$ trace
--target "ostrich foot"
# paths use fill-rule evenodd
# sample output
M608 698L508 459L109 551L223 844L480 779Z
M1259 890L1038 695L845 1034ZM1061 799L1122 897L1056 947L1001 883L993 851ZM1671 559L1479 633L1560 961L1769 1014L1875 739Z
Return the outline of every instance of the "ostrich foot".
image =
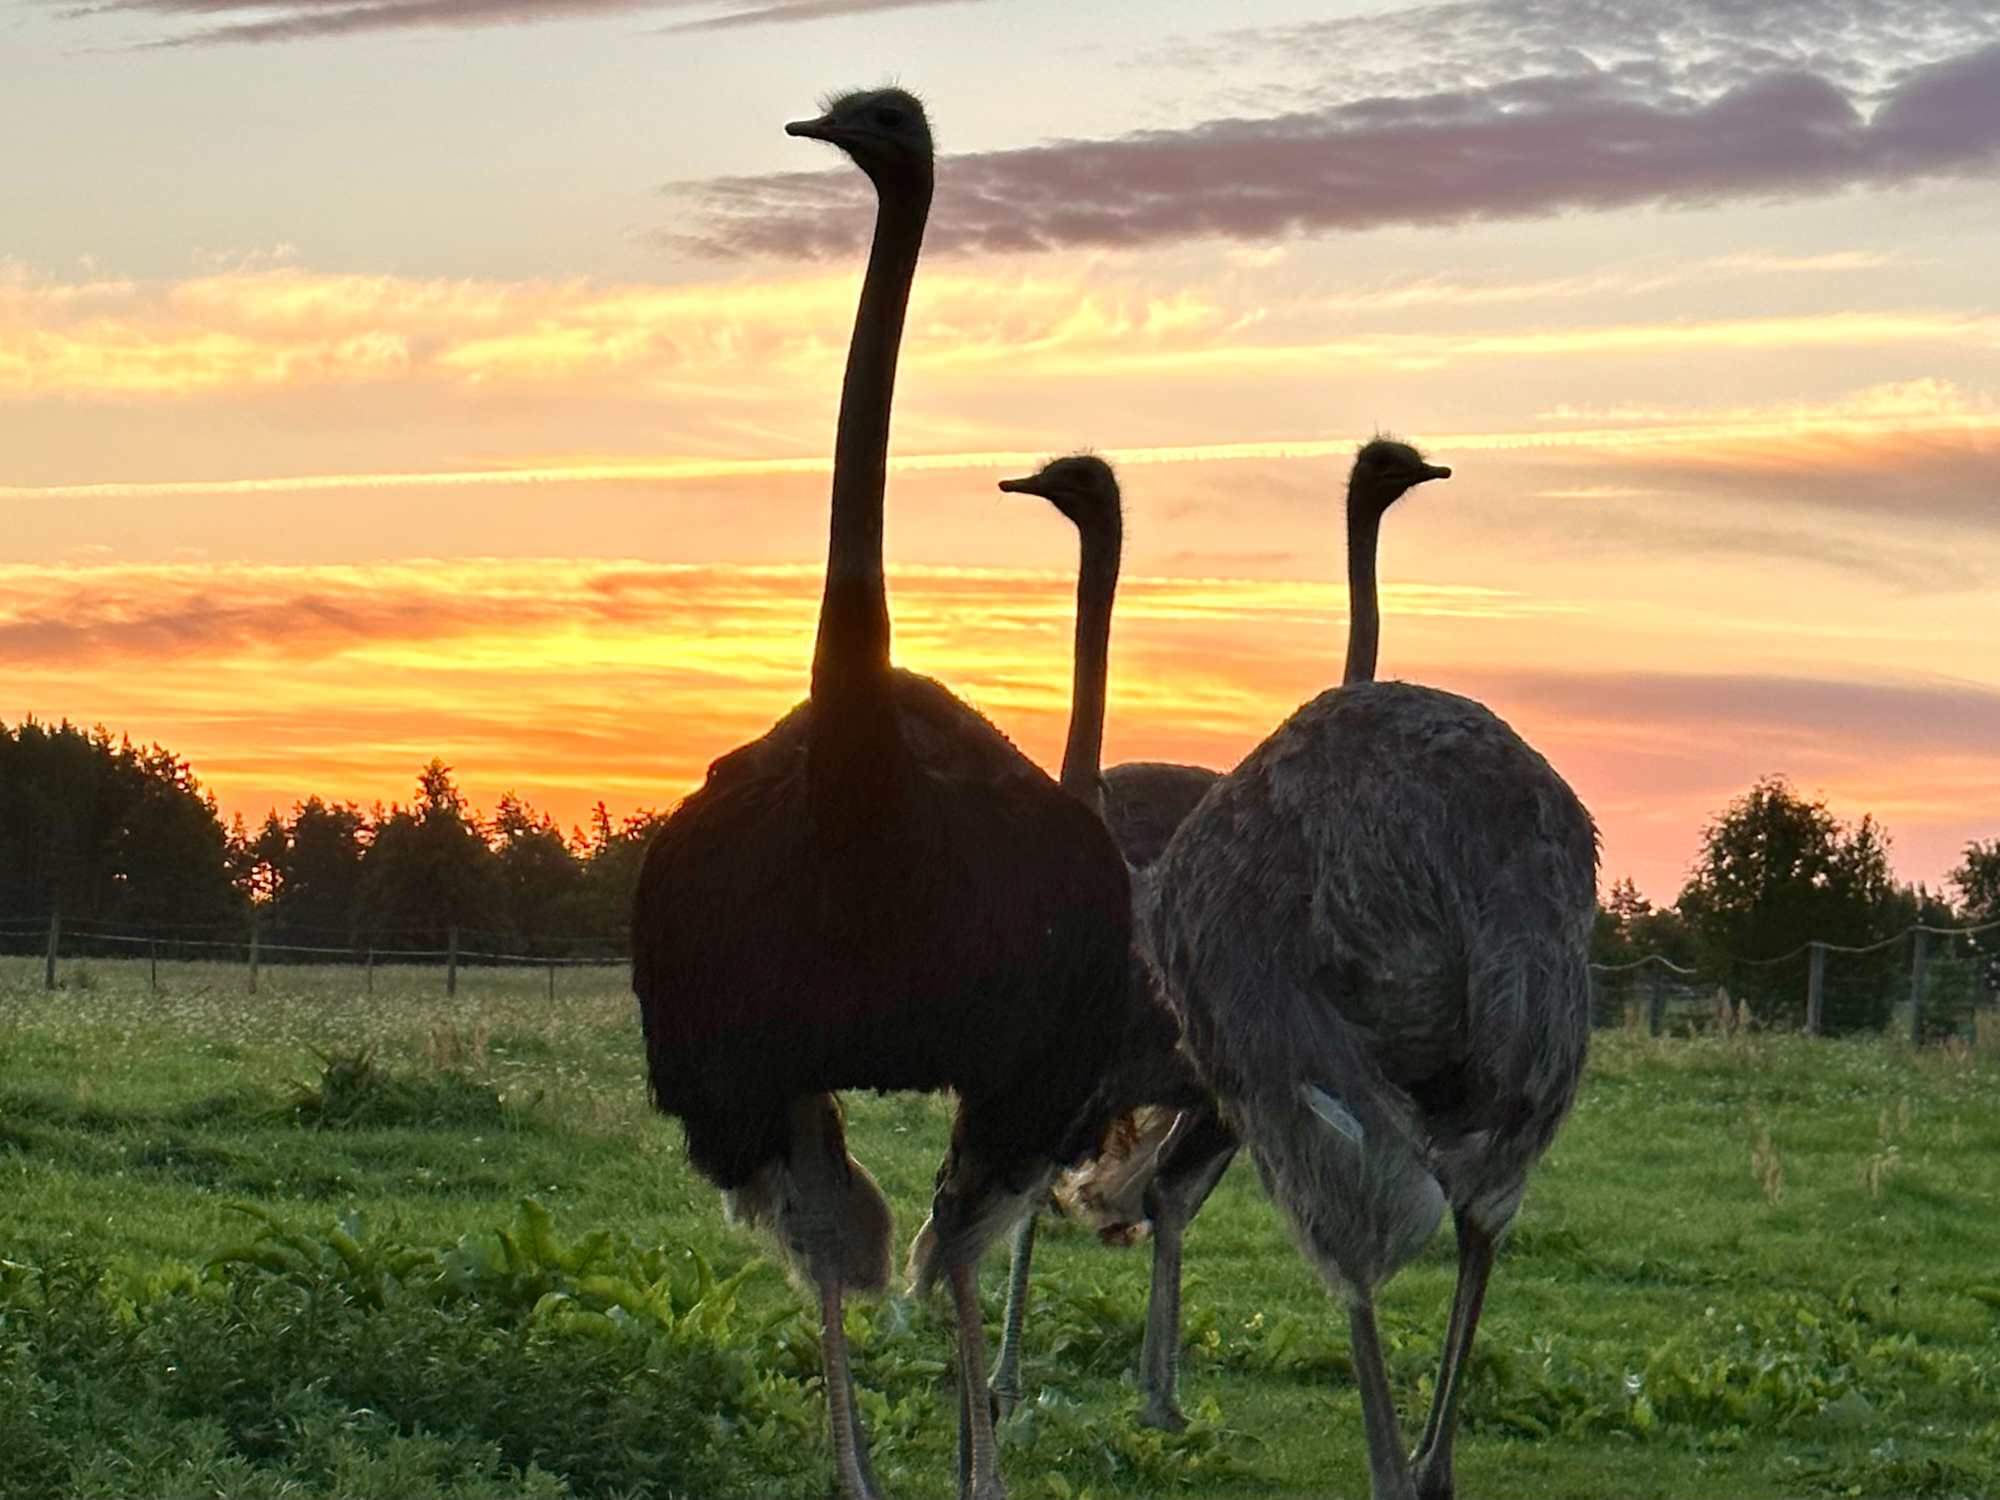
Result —
M1455 1480L1449 1455L1433 1450L1417 1454L1412 1461L1412 1473L1418 1500L1456 1500Z
M989 1380L996 1425L1007 1420L1018 1406L1021 1398L1020 1349L1036 1230L1036 1214L1031 1211L1023 1216L1013 1231L1010 1247L1009 1285L999 1354Z
M1419 1500L1455 1500L1456 1489L1453 1468L1453 1443L1464 1372L1494 1261L1496 1237L1461 1211L1455 1218L1459 1250L1459 1271L1450 1321L1441 1358L1437 1387L1429 1418L1410 1462Z
M1188 1419L1171 1398L1151 1395L1135 1418L1139 1426L1169 1432L1180 1432L1188 1426Z

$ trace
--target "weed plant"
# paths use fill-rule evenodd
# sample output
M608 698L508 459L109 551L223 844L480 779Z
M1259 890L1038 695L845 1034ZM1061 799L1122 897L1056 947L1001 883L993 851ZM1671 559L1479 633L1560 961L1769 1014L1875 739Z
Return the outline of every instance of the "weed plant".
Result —
M0 1495L798 1495L829 1488L815 1315L753 1237L731 1227L645 1101L635 1014L614 970L547 995L546 976L471 972L447 1001L435 971L359 971L266 969L252 998L240 970L166 969L154 995L142 966L93 961L88 982L45 993L36 964L0 974ZM1460 1488L1490 1494L1993 1495L2000 1485L2000 1058L1960 1043L1919 1052L1876 1038L1816 1042L1749 1029L1699 1038L1600 1033L1580 1107L1538 1176L1496 1278L1464 1395ZM1004 1432L1003 1468L1017 1492L1078 1495L1366 1493L1365 1463L1344 1322L1246 1171L1227 1178L1188 1238L1186 1432L1162 1435L1132 1421L1147 1257L1101 1250L1088 1232L1053 1224L1042 1237L1026 1342L1028 1399ZM892 1299L848 1311L863 1408L884 1482L893 1493L949 1493L955 1434L948 1311ZM949 1116L943 1100L853 1098L850 1134L910 1230L922 1215ZM1383 1296L1383 1341L1408 1424L1421 1421L1451 1288L1449 1234Z
M373 1046L342 1054L317 1053L324 1068L314 1084L295 1084L290 1109L293 1119L302 1126L338 1129L375 1129L403 1126L438 1128L493 1128L503 1124L503 1101L492 1087L451 1069L396 1070L379 1064Z

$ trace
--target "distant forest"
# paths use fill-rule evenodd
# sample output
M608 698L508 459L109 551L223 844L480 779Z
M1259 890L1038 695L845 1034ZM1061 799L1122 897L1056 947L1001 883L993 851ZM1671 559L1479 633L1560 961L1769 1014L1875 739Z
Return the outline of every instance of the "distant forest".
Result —
M239 819L227 827L188 763L160 745L140 747L103 729L27 721L12 730L0 722L0 922L62 920L192 932L242 929L253 911L268 941L313 946L443 947L451 927L517 953L571 951L581 945L624 951L639 863L660 815L641 811L615 821L599 802L588 829L568 833L510 792L487 820L468 804L443 760L435 757L417 773L413 802L370 808L311 796L251 829Z
M12 730L0 722L0 925L62 920L182 932L242 932L252 915L269 943L327 947L443 948L453 927L482 946L522 954L626 950L631 896L645 848L665 813L641 810L614 821L600 801L587 828L568 832L510 792L487 819L469 806L442 758L432 758L417 774L413 801L369 808L311 796L256 826L226 825L188 763L160 745L140 747L103 729L27 721ZM1599 912L1593 957L1612 965L1655 952L1708 974L1726 975L1736 960L1769 960L1811 939L1857 947L1877 943L1917 922L1940 926L2000 922L2000 838L1969 844L1944 893L1898 885L1889 869L1887 833L1870 816L1847 824L1778 775L1762 779L1704 826L1699 853L1674 904L1654 908L1625 879L1613 882ZM2000 932L1979 941L2000 985Z

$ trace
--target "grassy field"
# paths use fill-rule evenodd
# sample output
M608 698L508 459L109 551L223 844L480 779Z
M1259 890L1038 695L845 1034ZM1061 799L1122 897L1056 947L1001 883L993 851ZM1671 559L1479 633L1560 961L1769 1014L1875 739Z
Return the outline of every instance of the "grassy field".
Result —
M0 1495L819 1494L830 1488L810 1309L684 1164L675 1130L647 1112L634 1009L617 970L565 973L552 1002L541 975L471 971L447 1002L436 971L378 971L369 997L356 970L266 969L252 998L239 968L166 967L154 997L141 965L66 963L60 992L43 992L39 961L0 959ZM1476 1495L1988 1495L2000 1493L2000 1059L1992 1051L1751 1035L1664 1038L1601 1033L1579 1109L1536 1180L1488 1301L1461 1444L1460 1489ZM1247 1166L1238 1165L1190 1234L1185 1402L1197 1422L1170 1438L1131 1421L1147 1259L1059 1226L1044 1237L1027 1345L1030 1400L1006 1432L1002 1468L1015 1494L1365 1494L1359 1414L1339 1311L1296 1254ZM948 1494L956 1439L946 1309L891 1302L850 1315L879 1469L891 1494ZM947 1124L939 1099L851 1099L855 1149L884 1182L905 1237L920 1220ZM1419 1419L1450 1290L1449 1232L1385 1293L1381 1315L1394 1378ZM1002 1275L997 1255L986 1276L994 1323Z

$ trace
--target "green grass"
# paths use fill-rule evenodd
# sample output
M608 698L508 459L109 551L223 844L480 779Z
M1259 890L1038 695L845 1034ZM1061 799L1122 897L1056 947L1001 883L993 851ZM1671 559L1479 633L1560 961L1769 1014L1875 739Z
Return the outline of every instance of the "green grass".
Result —
M171 966L151 996L142 964L65 964L63 990L43 993L38 961L0 959L0 1494L460 1495L815 1494L830 1489L812 1310L685 1164L675 1130L647 1110L635 1013L618 970L564 972L551 1002L543 975L471 970L448 1002L434 970L379 970L370 996L353 969L267 969L253 998L239 969ZM1459 1447L1461 1492L1500 1495L1964 1495L2000 1493L2000 1058L1868 1039L1648 1038L1602 1033L1578 1110L1538 1175L1488 1300ZM1002 1468L1018 1494L1365 1494L1359 1415L1340 1311L1306 1268L1246 1166L1237 1168L1190 1233L1184 1402L1198 1420L1179 1437L1138 1429L1133 1379L1148 1260L1059 1225L1043 1235L1026 1349L1030 1400L1006 1433ZM949 1493L955 1477L947 1313L893 1301L849 1315L876 1458L891 1493ZM853 1144L891 1195L905 1236L920 1222L949 1117L937 1098L850 1099ZM1449 1233L1382 1296L1384 1340L1409 1421L1420 1420L1452 1280ZM986 1278L994 1324L1002 1276L997 1254Z

